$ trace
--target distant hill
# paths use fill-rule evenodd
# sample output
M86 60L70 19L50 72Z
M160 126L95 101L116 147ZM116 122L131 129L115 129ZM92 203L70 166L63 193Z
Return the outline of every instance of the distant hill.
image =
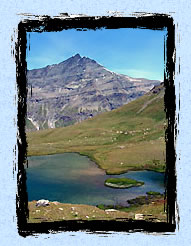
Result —
M95 116L101 113L113 110L143 95L160 82L155 80L139 79L116 73L110 71L90 58L82 57L78 54L60 63L42 68L27 71L28 86L27 119L26 126L29 131L49 128L53 128L71 125L73 124Z
M84 121L78 124L62 128L50 129L28 133L27 138L29 144L28 155L42 155L67 152L78 152L82 154L87 155L97 163L101 168L105 169L107 173L115 174L125 172L129 170L133 170L146 169L158 171L164 171L165 163L165 124L164 97L164 90L163 83L158 86L156 86L146 94L135 100L112 111L103 113L92 118Z

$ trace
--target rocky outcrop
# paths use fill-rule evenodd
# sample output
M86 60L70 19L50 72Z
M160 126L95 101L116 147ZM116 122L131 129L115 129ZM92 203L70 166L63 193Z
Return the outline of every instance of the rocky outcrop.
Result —
M135 220L143 220L144 219L144 215L142 214L135 214Z
M82 57L78 54L58 64L53 65L38 69L27 71L28 86L27 111L27 130L35 130L67 126L79 122L103 112L109 111L117 108L141 96L152 89L154 86L159 84L160 82L155 80L139 79L135 79L125 75L115 73L107 69L90 58Z
M38 200L36 203L36 207L44 206L43 207L49 206L49 200L48 200L40 199L42 200Z

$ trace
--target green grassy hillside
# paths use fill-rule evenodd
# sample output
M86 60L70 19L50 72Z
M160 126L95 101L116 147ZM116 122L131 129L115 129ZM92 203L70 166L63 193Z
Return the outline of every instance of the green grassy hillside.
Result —
M164 171L165 165L165 152L164 127L165 123L164 100L164 89L160 85L161 91L153 91L115 110L101 114L93 118L86 120L81 123L63 128L50 129L27 133L28 149L28 155L43 155L70 152L78 152L88 156L95 161L101 168L106 170L107 173L113 174L122 173L131 170L147 169L159 171Z

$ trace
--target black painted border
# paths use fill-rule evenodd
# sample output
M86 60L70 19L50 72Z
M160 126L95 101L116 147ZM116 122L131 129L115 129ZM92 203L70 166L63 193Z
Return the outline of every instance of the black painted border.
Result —
M83 17L70 18L66 13L63 16L52 18L48 16L35 16L36 19L28 19L21 21L18 25L18 39L15 47L16 51L16 74L18 93L18 138L17 142L18 148L18 172L17 177L18 191L16 197L16 206L18 233L22 236L32 235L35 233L49 233L59 231L83 231L95 233L101 232L106 233L110 231L119 232L133 232L137 231L152 232L174 232L176 228L175 210L176 200L176 175L175 164L176 158L175 143L176 131L175 112L176 108L175 99L175 89L174 85L175 63L173 57L175 54L175 25L171 16L163 14L144 15L137 17ZM137 28L159 30L167 29L167 38L165 44L165 68L164 75L165 95L164 97L166 116L168 124L165 135L166 139L166 163L167 163L165 176L169 178L165 180L166 191L165 193L166 197L167 223L158 222L134 221L73 221L55 222L33 223L27 223L27 219L29 214L28 207L28 196L26 188L26 173L24 167L24 163L26 163L27 151L27 146L25 128L27 89L27 85L26 74L27 70L26 55L27 43L26 32L59 31L74 28L80 31L91 29L95 30L102 28L112 29L121 28Z

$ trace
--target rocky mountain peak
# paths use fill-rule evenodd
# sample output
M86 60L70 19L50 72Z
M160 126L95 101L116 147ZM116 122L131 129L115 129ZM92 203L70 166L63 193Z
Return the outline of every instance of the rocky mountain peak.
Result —
M79 53L60 63L48 66L44 68L31 70L27 71L27 76L29 88L32 87L32 93L28 93L28 105L27 103L28 110L27 114L28 120L28 128L37 129L51 128L65 126L77 123L101 113L115 109L141 96L149 91L154 86L160 84L160 81L143 79L136 79L110 71L93 60L87 57L81 57Z
M82 59L82 58L78 52L76 55L74 55L66 60L66 61L69 60L77 61L81 59Z
M81 57L79 53L75 54L77 55L72 56L73 58L80 59Z

